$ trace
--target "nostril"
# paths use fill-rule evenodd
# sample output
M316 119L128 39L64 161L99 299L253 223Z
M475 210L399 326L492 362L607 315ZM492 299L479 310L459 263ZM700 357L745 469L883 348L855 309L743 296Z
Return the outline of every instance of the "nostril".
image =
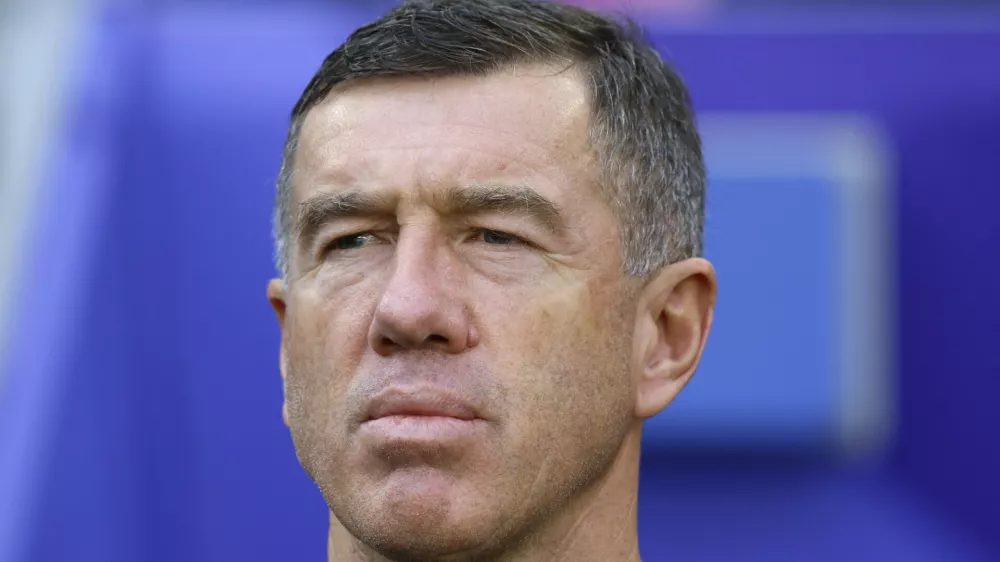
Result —
M429 341L443 343L447 343L448 341L449 340L445 337L437 334L431 334L428 338Z

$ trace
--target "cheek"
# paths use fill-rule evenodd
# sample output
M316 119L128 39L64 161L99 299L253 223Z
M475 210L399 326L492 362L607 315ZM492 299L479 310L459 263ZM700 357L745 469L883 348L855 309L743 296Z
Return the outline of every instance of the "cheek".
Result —
M607 313L608 301L592 293L586 286L561 283L557 289L534 298L524 298L510 316L502 334L508 336L500 355L504 364L498 372L503 374L512 401L507 422L506 467L503 472L521 480L511 485L520 490L517 494L555 505L565 494L581 488L607 470L617 454L631 424L630 394L627 363L628 340L622 337L621 320L613 321Z
M533 298L524 298L512 316L514 324L504 329L513 339L503 356L519 363L503 371L520 373L517 380L510 383L518 386L526 422L531 422L534 434L551 431L581 433L593 430L595 425L617 425L626 419L630 410L628 404L631 388L628 373L629 342L627 319L616 313L620 306L611 295L594 292L583 282L571 285L566 284Z
M339 294L323 290L321 285L316 288L307 288L296 293L289 309L287 341L288 367L286 389L289 414L293 431L304 428L312 432L333 430L336 417L343 408L342 400L367 346L367 302L359 292L344 291Z
M366 349L368 332L377 295L371 284L363 280L350 284L344 284L338 279L317 279L296 292L289 306L289 319L292 324L292 341L304 354L326 362L339 370L348 365L356 366Z

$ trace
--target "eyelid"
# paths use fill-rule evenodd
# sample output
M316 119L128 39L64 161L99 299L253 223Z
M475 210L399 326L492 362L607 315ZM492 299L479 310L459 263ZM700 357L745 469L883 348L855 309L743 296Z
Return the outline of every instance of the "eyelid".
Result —
M329 224L317 232L313 239L313 245L318 248L326 248L336 240L347 237L368 234L375 236L381 239L386 231L387 226L380 223L373 223L370 221L338 221L338 224Z
M375 239L380 239L375 233L367 231L362 232L347 234L338 236L332 239L331 243L337 242L346 239L356 238Z
M334 246L338 241L347 238L363 236L371 236L375 242L387 242L392 237L382 233L377 229L370 228L362 230L339 232L332 234L316 236L316 252L320 257L338 249ZM488 231L506 237L512 238L513 242L509 244L490 244L494 246L504 246L521 245L541 249L540 245L534 241L533 237L515 233L510 229L495 227L478 226L471 229L472 238L482 239Z
M348 233L338 234L334 236L327 236L319 238L320 242L317 245L317 256L324 256L334 251L346 251L336 248L336 244L341 240L347 238L366 236L370 236L377 241L382 239L376 233L370 230L360 231Z
M531 247L537 247L539 246L524 236L512 233L510 231L493 228L479 228L475 230L475 237L482 239L485 237L485 233L490 232L506 237L511 237L514 241L509 244L489 244L492 246L510 246L519 245Z

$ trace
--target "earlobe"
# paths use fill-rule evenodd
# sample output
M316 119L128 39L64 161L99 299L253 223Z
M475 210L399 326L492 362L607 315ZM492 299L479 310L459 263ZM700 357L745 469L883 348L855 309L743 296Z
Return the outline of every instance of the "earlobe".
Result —
M708 261L700 258L693 258L666 267L646 285L639 300L639 308L636 320L633 354L637 385L635 415L641 419L652 417L668 406L676 397L693 376L702 355L712 323L717 286L714 268Z

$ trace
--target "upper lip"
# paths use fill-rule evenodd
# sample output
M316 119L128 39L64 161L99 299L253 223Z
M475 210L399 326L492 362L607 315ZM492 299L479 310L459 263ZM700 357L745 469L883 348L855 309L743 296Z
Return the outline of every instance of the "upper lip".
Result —
M468 402L457 397L443 390L431 389L406 390L395 388L390 388L372 397L368 405L365 420L369 421L390 416L425 416L448 417L464 420L473 420L480 417L477 409Z

